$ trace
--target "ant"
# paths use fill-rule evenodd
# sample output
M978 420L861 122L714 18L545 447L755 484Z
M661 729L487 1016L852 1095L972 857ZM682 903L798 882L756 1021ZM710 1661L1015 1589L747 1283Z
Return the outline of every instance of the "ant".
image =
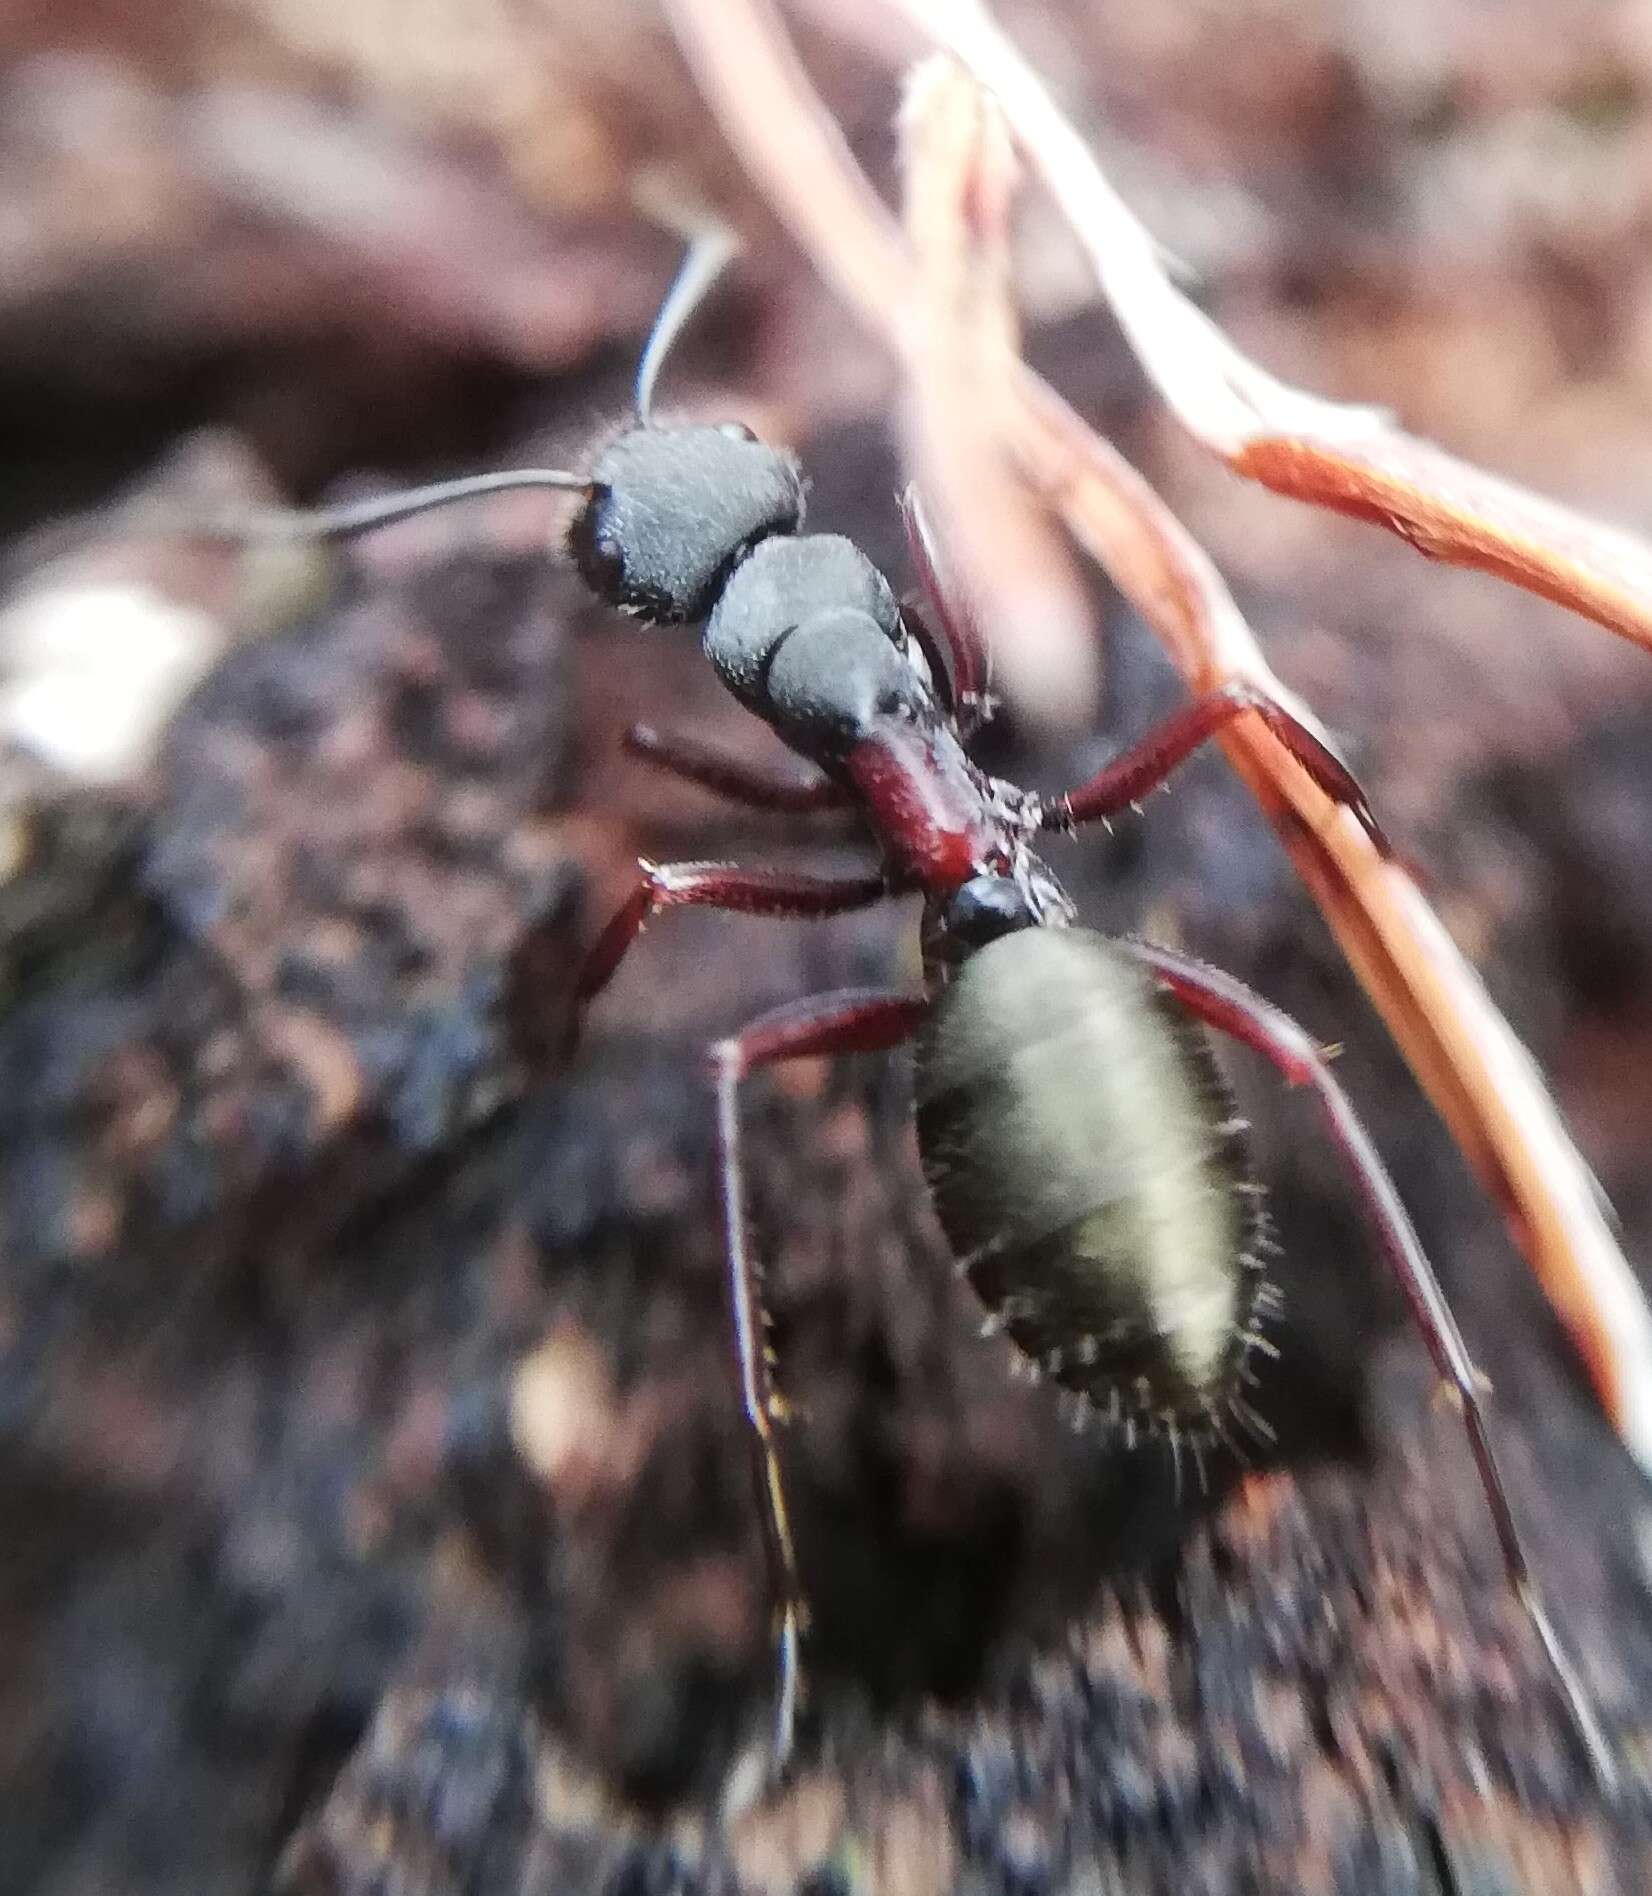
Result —
M701 625L704 652L731 693L817 771L810 781L776 779L718 751L636 726L627 746L654 766L757 810L854 812L882 854L876 874L834 879L723 863L641 864L637 887L590 948L576 981L574 1028L654 914L685 905L785 918L822 918L921 893L922 993L841 990L774 1008L710 1049L732 1342L772 1577L777 1665L772 1748L779 1769L794 1745L805 1609L774 1433L779 1404L764 1343L765 1313L748 1248L738 1089L753 1072L789 1060L914 1045L919 1156L944 1235L989 1318L1074 1404L1119 1428L1201 1448L1230 1418L1268 1435L1239 1390L1274 1298L1257 1257L1266 1231L1260 1195L1206 1029L1213 1029L1267 1058L1289 1084L1311 1088L1433 1362L1464 1420L1511 1588L1527 1615L1600 1780L1616 1781L1609 1745L1537 1594L1489 1438L1476 1369L1393 1182L1322 1051L1300 1024L1234 978L1173 949L1089 930L1033 843L1125 812L1236 717L1261 717L1317 785L1391 853L1357 782L1321 738L1285 705L1241 682L1197 696L1067 794L1046 799L982 771L966 748L989 709L986 657L968 617L948 598L933 538L912 495L903 501L907 538L928 612L911 611L852 540L803 532L805 484L798 461L737 424L656 424L651 399L661 363L733 250L722 235L696 241L657 317L637 371L634 421L602 446L586 474L527 468L466 477L352 505L224 527L340 538L479 494L540 486L582 495L567 538L576 569L599 599L653 624Z

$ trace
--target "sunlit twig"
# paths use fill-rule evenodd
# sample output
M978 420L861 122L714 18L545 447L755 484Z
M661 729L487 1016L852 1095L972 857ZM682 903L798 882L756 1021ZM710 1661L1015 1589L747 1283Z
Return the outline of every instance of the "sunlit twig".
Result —
M1284 494L1383 526L1432 559L1484 571L1565 606L1642 645L1652 647L1652 547L1631 532L1601 523L1474 466L1396 427L1381 410L1329 402L1283 383L1246 358L1170 281L1152 238L1108 182L1092 152L1056 108L1044 84L978 0L891 0L892 5L966 66L999 102L1023 150L1046 183L1091 259L1098 282L1148 375L1182 423L1233 470Z

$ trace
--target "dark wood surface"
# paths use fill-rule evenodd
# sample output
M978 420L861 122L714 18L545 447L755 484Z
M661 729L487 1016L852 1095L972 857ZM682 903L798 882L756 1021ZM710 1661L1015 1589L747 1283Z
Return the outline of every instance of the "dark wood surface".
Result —
M769 1678L765 1578L726 1353L702 1046L787 995L913 973L909 909L811 927L682 915L650 930L567 1068L552 1059L578 947L623 892L634 853L847 866L863 852L834 822L738 817L619 756L623 725L641 717L773 756L681 633L648 632L594 611L523 514L436 521L339 561L328 600L229 660L176 721L154 773L122 796L63 806L57 878L11 889L0 1044L0 1887L23 1891L554 1892L1332 1892L1350 1896L1652 1890L1648 1493L1597 1415L1532 1284L1219 760L1061 866L1097 925L1179 936L1345 1046L1339 1071L1373 1127L1495 1391L1494 1425L1535 1568L1625 1764L1615 1803L1593 1785L1502 1574L1457 1419L1440 1404L1309 1106L1232 1061L1274 1200L1288 1318L1258 1401L1281 1443L1178 1497L1169 1463L1066 1428L1048 1391L1019 1382L944 1258L918 1176L900 1060L800 1067L749 1089L754 1235L769 1276L802 1568L813 1606L812 1693L792 1779L762 1784ZM1560 1091L1641 1265L1651 1254L1652 662L1549 611L1191 467L1089 316L1035 332L1040 362L1169 489L1227 566L1279 669L1347 739L1375 805ZM5 329L69 420L50 479L63 502L92 496L189 420L237 418L284 473L311 481L387 458L544 458L613 413L669 244L614 219L574 250L567 284L613 283L569 374L530 395L475 332L437 340L387 292L368 317L329 280L306 288L340 325L273 370L250 318L226 360L204 340L211 273L177 274L173 358L146 356L156 305L112 309L99 275L72 278L55 327L19 291ZM1515 244L1474 265L1352 201L1307 114L1270 143L1219 89L1210 112L1270 208L1302 196L1286 256L1253 256L1225 293L1228 319L1278 342L1312 309L1420 426L1458 417L1457 445L1523 457L1490 392L1445 395L1411 359L1489 308L1565 339L1618 267L1610 233L1578 225L1573 275ZM850 343L798 262L760 252L720 322L681 358L687 396L740 393L800 437L816 518L898 565L897 471ZM1166 668L1099 592L1108 671L1101 726L1054 748L1009 725L985 741L993 765L1054 789L1175 702ZM1593 446L1548 410L1555 487L1647 513L1628 315L1592 344L1604 388ZM1493 328L1459 347L1519 415L1530 362ZM1422 133L1367 103L1355 118L1391 180ZM85 367L99 341L128 379L113 409ZM13 494L13 527L50 509Z

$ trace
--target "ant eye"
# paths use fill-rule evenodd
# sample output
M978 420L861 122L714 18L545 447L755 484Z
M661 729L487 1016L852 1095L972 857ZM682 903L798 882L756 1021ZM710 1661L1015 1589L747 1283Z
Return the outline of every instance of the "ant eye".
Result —
M729 439L757 444L759 438L755 432L744 424L734 421L717 424L717 432Z

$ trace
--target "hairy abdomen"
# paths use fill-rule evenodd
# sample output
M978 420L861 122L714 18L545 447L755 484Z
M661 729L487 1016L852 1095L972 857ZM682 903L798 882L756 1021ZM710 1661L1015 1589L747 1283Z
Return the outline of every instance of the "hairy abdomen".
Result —
M1202 1029L1187 1019L1133 960L1095 933L1077 929L1033 928L1010 935L970 955L936 1003L917 1049L916 1088L919 1147L941 1224L974 1289L1025 1354L1101 1410L1146 1425L1196 1425L1213 1418L1229 1399L1254 1315L1261 1278L1253 1254L1261 1218L1232 1107Z

